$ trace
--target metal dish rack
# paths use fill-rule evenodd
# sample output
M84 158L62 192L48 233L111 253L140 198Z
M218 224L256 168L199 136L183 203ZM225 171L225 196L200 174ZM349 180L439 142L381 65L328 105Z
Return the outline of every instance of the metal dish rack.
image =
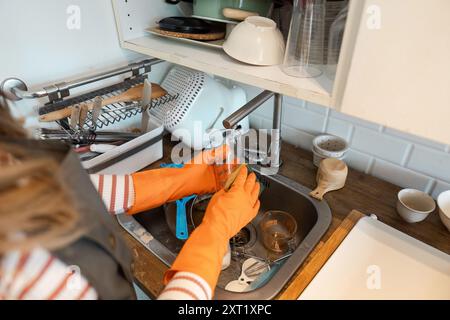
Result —
M132 87L142 84L146 78L145 74L136 78L125 80L121 83L98 90L69 99L43 106L39 108L39 114L42 115L47 113L65 108L69 106L79 104L84 102L91 103L96 97L107 98L118 95ZM139 114L142 113L142 107L140 102L136 101L129 103L123 103L123 102L107 105L102 107L102 111L95 124L92 122L92 111L89 111L83 129L88 130L102 129L118 122ZM164 104L177 98L178 94L173 95L169 94L157 99L152 99L152 109L160 107ZM71 130L66 119L64 120L57 121L64 130Z
M15 78L5 79L0 88L7 98L13 100L34 99L48 96L49 102L39 108L39 115L45 114L83 103L92 103L96 97L107 98L118 95L135 86L142 84L151 70L151 66L164 61L159 59L147 59L140 62L133 63L128 66L72 81L68 83L65 82L48 86L39 91L29 92L24 82ZM89 144L95 142L97 136L102 134L102 130L107 129L112 125L142 113L142 107L140 100L126 103L121 102L103 106L96 122L94 124L92 111L88 112L82 128L75 129L71 128L67 118L56 121L61 129L42 129L37 133L40 139L53 139L70 141L75 144ZM131 73L131 76L119 83L74 97L70 97L70 90L79 87L126 73ZM153 116L161 116L160 110L165 110L165 104L178 98L178 93L169 93L157 99L152 99L150 109ZM113 139L115 133L110 131L108 135Z

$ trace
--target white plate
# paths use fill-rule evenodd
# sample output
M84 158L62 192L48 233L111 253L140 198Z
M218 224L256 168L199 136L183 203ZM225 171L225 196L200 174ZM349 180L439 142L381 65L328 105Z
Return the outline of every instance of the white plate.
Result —
M144 30L151 34L159 36L176 40L188 43L190 43L203 46L208 47L219 49L222 49L225 39L209 41L202 41L185 38L183 38L175 37L159 33L152 30L152 28L148 28Z

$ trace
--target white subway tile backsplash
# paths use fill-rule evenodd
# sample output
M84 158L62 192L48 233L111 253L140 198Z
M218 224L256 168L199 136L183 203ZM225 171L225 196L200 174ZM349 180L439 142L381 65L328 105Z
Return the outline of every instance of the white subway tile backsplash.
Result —
M326 115L329 108L316 104L310 102L306 102L305 107L308 110L316 112L321 114Z
M284 97L283 104L283 117L282 134L283 140L304 149L311 150L313 138L324 131L341 137L349 141L350 149L346 155L345 161L351 168L374 175L402 187L410 187L430 192L435 197L444 190L450 190L450 146L432 141L390 128L386 128L378 124L353 117L325 107L289 97ZM250 117L251 126L255 128L272 128L273 101L270 100L254 112ZM246 86L249 100L260 93L261 89Z
M371 122L358 118L339 112L335 110L330 110L330 114L331 116L356 125L379 131L383 127L379 124Z
M252 114L252 115L249 116L250 127L255 129L259 129L262 128L262 118L260 116Z
M352 124L339 119L333 117L329 117L327 126L326 131L328 133L338 136L347 140L352 126Z
M407 149L408 143L381 133L377 131L357 126L356 125L351 144L351 147L356 149L359 151L370 154L388 161L400 164Z
M427 186L432 178L415 172L399 166L380 159L376 159L372 168L370 174L397 185L404 188L414 188L419 190L426 191Z
M302 148L307 150L311 150L312 148L312 141L314 138L314 136L306 132L295 129L285 125L282 129L282 137L283 141L285 141L291 144Z
M271 98L254 111L254 114L260 115L266 117L270 117L270 119L273 115L273 98Z
M450 184L442 181L437 181L432 192L432 197L436 199L439 195L441 193L445 191L450 190Z
M446 148L445 144L440 143L424 138L420 137L404 132L398 131L398 130L386 127L384 130L385 133L392 136L417 144L426 146L442 151Z
M308 102L304 100L301 100L286 96L283 96L283 103L286 104L286 103L289 104L296 106L298 106L304 108Z
M268 119L264 117L262 119L262 128L265 129L272 129L273 123L274 122L270 119Z
M306 132L312 135L316 135L322 132L323 125L325 121L325 116L316 112L311 111L295 106L288 104L284 104L283 109L283 122L293 128L301 130Z
M443 181L450 182L450 154L426 147L416 145L412 151L409 161L406 166L411 169L434 177Z
M371 157L363 153L359 152L355 150L349 149L346 154L345 157L344 161L345 161L347 165L359 171L364 172L365 172L369 164Z

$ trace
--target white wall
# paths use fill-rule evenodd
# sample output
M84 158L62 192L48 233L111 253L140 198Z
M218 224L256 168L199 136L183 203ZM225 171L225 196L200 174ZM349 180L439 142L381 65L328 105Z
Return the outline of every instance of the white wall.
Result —
M111 0L0 0L0 81L11 76L17 77L25 81L30 88L38 89L45 85L118 66L125 65L133 60L140 59L139 55L120 48L116 30ZM81 19L80 29L68 29L67 20L72 16L66 12L71 5L79 6ZM28 115L39 103L35 102L25 101L17 104L16 115ZM165 70L164 66L156 66L153 78L158 79Z

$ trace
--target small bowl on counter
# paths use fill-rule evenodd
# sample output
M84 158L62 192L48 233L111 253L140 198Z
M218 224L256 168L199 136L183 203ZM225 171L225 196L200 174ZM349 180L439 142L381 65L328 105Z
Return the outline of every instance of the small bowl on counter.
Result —
M398 214L408 223L414 223L422 221L427 218L428 215L436 209L436 204L434 200L431 196L424 192L414 189L403 189L398 193L397 210Z
M337 136L329 134L323 134L314 138L313 143L312 151L314 156L313 161L316 166L319 167L321 161L326 158L335 158L341 160L345 159L345 155L348 150L348 144L346 140Z
M449 190L442 193L438 196L437 201L439 209L439 215L442 222L445 225L449 232L450 232L450 190Z

